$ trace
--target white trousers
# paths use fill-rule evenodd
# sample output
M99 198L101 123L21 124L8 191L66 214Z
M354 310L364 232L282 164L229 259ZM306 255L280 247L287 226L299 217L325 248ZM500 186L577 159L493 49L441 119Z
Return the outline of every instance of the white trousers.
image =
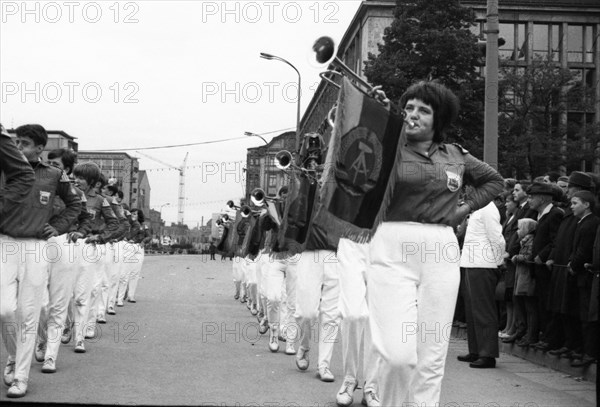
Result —
M84 340L85 331L88 321L88 316L90 312L91 302L91 293L96 279L99 275L102 252L99 246L84 243L84 239L80 239L76 244L78 251L77 269L73 291L73 295L69 309L68 326L73 328L75 341ZM94 318L94 327L95 325L95 316Z
M460 254L457 241L452 228L442 225L420 224L409 222L385 222L378 229L370 244L371 269L367 275L367 283L369 294L370 325L372 330L373 342L382 357L379 380L381 406L399 406L406 402L421 406L432 406L439 402L442 381L460 278L459 265Z
M370 265L368 244L359 244L347 239L340 239L337 253L340 284L340 301L339 305L342 318L341 327L343 367L345 378L358 382L358 375L359 357L361 349L361 344L364 340L363 364L365 385L363 391L373 391L378 394L377 377L380 356L372 344L371 330L368 322L369 318L367 283L367 275Z
M72 296L78 269L79 255L76 245L68 242L67 233L60 236L49 238L48 243L49 249L52 253L49 260L47 288L44 292L44 297L40 314L38 333L40 337L40 342L47 344L45 358L52 358L56 361L61 341L61 335L66 322L69 304Z
M47 241L35 239L17 239L4 235L0 235L0 318L2 339L6 347L9 359L15 361L15 379L27 381L35 346L37 334L37 326L39 319L43 293L46 287L48 276L48 256L46 252Z
M241 286L243 278L243 272L242 263L243 259L242 258L235 256L232 262L232 274L234 285L235 290L235 294L242 296L244 294L242 291Z
M310 338L311 326L318 321L318 368L329 367L334 346L339 330L341 317L339 311L339 277L335 252L327 250L319 250L315 251L304 251L299 258L297 264L296 307L296 312L295 316L298 330L297 335L293 335L288 328L288 338L295 342L299 342L304 349L310 349Z
M118 288L116 297L117 301L123 302L125 298L131 278L134 274L137 267L139 266L140 258L144 259L139 252L141 248L140 244L134 243L124 242L122 246L123 250L122 262L119 275Z
M254 307L257 307L258 298L257 295L257 284L256 265L256 261L250 260L247 256L243 260L242 266L244 273L244 279L246 283L246 287L248 298Z
M86 328L92 329L96 327L96 320L99 315L105 316L106 306L102 299L102 290L108 288L107 268L112 264L110 253L107 249L107 245L96 245L98 260L97 262L90 266L92 273L92 289L90 293L90 305L86 324Z
M129 279L127 290L127 298L135 300L138 283L141 277L141 271L142 271L145 254L144 247L139 244L134 244L133 247L134 252L131 255L131 260L134 265L130 274ZM131 261L128 258L127 262Z
M270 259L269 254L262 251L259 255L256 260L256 271L257 285L258 309L259 313L266 315L267 313L267 294L269 281L268 276L268 269L270 265Z
M268 283L266 295L267 299L267 317L271 328L280 328L283 336L287 336L288 325L292 320L296 310L296 296L297 274L296 276L297 263L287 258L279 258L275 255L270 258L266 272ZM286 303L284 307L283 300L284 295L286 298ZM284 326L280 326L283 318Z
M113 260L113 264L110 268L108 275L109 279L109 285L107 302L107 306L114 309L121 280L124 278L128 271L126 261L128 260L127 253L128 246L132 244L122 240L113 244L114 255Z

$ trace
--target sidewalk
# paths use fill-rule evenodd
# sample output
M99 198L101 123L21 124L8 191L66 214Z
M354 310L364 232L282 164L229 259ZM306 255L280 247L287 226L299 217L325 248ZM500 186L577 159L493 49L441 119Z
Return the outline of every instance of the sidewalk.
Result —
M526 360L538 365L550 368L557 371L564 373L571 377L584 380L591 383L596 383L597 367L597 362L585 368L575 368L570 366L570 360L560 358L538 350L527 348L522 348L513 344L504 343L500 341L500 352L506 354L512 355ZM466 328L461 328L453 327L452 334L452 338L467 339L467 332Z

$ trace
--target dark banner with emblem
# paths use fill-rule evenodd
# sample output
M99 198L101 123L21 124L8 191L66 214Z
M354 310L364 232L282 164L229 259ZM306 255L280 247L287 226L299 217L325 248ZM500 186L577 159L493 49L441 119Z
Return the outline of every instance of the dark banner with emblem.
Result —
M342 236L358 242L365 242L371 237L383 216L382 212L390 201L396 177L395 165L400 159L403 118L400 114L392 113L376 100L357 89L348 79L344 77L337 104L334 130L329 145L320 195L321 204L326 210L318 216L325 227Z

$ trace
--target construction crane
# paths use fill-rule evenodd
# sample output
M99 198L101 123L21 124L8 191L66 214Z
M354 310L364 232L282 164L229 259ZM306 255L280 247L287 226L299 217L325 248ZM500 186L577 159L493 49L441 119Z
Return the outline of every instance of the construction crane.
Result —
M179 184L178 207L178 224L184 225L185 192L185 175L186 165L189 153L189 151L186 155L181 166L177 167L170 164L162 161L145 153L136 150L136 152L150 159L166 166L173 169L177 170L179 173Z

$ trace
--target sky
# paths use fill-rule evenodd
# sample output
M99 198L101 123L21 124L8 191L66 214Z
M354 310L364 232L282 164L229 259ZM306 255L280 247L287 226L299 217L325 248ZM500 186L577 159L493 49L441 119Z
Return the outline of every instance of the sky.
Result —
M163 164L180 167L187 152L185 223L192 227L209 220L212 214L224 211L226 201L243 196L246 149L264 144L259 137L245 137L244 132L260 133L267 141L286 130L295 130L298 74L285 63L258 58L261 51L289 60L299 71L302 79L301 108L304 112L320 80L318 73L324 69L315 63L309 48L319 36L329 35L339 43L361 2L356 0L330 1L83 1L2 1L0 5L0 80L1 86L0 121L8 128L35 122L50 130L61 130L77 138L80 151L122 150L139 159L140 169L147 170L151 189L150 207L158 210L162 206L162 216L168 223L177 221L179 172ZM194 146L140 150L158 161L136 152L137 148L213 142Z

